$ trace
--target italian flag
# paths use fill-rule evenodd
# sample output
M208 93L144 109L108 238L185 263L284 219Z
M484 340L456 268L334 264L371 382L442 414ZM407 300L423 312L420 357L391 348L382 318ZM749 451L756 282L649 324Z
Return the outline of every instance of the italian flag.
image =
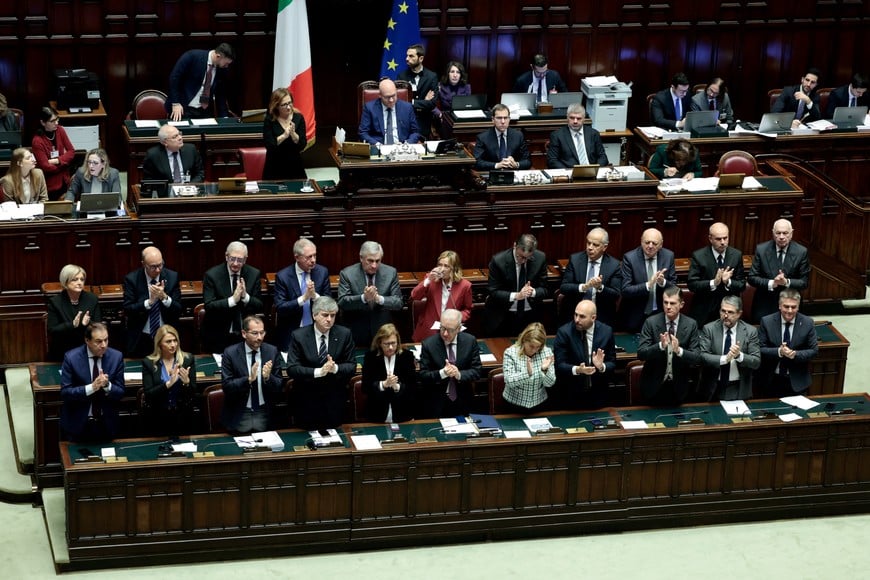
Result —
M295 108L301 112L306 122L306 135L309 147L314 141L316 126L308 22L305 0L278 0L278 7L276 31L273 87L287 87L293 95Z

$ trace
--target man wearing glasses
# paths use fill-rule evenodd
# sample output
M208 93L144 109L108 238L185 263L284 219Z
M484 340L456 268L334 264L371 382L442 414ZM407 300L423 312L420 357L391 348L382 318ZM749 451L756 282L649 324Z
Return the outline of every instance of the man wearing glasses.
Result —
M123 283L124 293L123 307L126 320L126 356L133 358L143 357L151 353L154 347L153 337L159 327L165 323L177 327L182 308L178 274L174 271L166 268L161 251L152 245L142 251L141 260L142 268L138 268L126 275Z
M502 104L496 104L492 110L493 129L484 131L477 136L473 154L476 160L475 169L486 171L493 170L522 170L531 168L531 161L523 133L519 130L509 128L510 120L510 115L508 107Z
M440 320L439 335L426 338L421 345L420 377L424 392L424 401L423 414L431 418L465 416L472 410L473 394L472 384L482 376L479 347L474 336L466 332L461 332L461 312L454 309L443 310Z
M686 75L681 72L673 76L670 87L656 93L650 103L650 115L652 125L670 131L680 130L684 127L685 119L685 114L691 110L691 98L688 94L690 84Z
M143 164L143 180L163 180L169 183L198 182L203 182L205 178L202 160L197 148L193 145L184 143L181 131L172 125L166 124L159 129L158 134L161 143L150 148L147 152Z
M537 239L531 234L521 234L511 248L494 255L489 264L488 283L488 297L486 303L486 317L484 329L488 336L501 336L516 337L530 322L543 322L540 304L547 296L548 291L546 286L547 268L546 255L537 248Z
M408 102L398 99L398 91L394 81L387 79L382 79L379 84L379 98L368 102L364 105L358 131L361 140L372 145L379 147L383 144L394 145L407 142L412 144L417 143L421 140L421 136L413 106Z
M225 263L214 266L205 273L203 281L203 299L205 307L205 316L201 331L201 341L205 352L219 353L229 346L242 341L242 320L247 316L263 312L263 303L261 297L261 271L247 264L248 251L245 244L235 240L226 247Z

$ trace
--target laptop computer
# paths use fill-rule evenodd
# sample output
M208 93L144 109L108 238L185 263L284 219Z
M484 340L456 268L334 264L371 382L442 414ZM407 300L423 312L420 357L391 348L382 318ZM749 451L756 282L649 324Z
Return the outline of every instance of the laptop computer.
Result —
M165 198L169 197L168 180L143 180L140 185L140 198Z
M572 169L572 180L595 179L597 178L597 174L600 166L595 164L589 164L587 165L574 165Z
M718 185L719 189L737 189L742 188L744 177L743 173L738 173L734 174L720 174Z
M719 112L715 110L703 110L701 111L690 111L685 114L685 121L684 130L688 132L702 128L718 126Z
M21 146L21 131L0 131L0 149L15 149Z
M453 97L452 108L454 111L465 110L481 110L485 108L486 104L486 94L474 94L466 96L458 95Z
M500 103L510 108L515 105L520 109L524 109L532 112L536 110L536 95L529 93L503 93L501 96Z
M554 93L548 94L548 101L552 104L555 109L565 109L570 105L576 103L583 103L583 92L565 92L563 93Z
M109 192L107 193L87 193L82 195L79 203L78 214L98 213L102 213L119 210L121 198L121 192Z
M868 112L868 106L858 106L854 107L838 107L835 109L832 121L839 129L850 128L854 128L863 125Z
M759 124L758 132L762 133L783 134L791 134L791 124L795 116L794 112L785 112L783 113L768 113L764 114Z

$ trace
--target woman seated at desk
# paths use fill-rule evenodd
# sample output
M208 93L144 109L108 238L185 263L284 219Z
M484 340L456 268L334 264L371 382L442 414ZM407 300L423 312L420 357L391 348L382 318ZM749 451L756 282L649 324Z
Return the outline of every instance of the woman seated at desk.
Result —
M426 300L424 311L417 321L412 338L413 342L420 342L430 336L438 334L438 327L433 328L435 321L440 322L441 314L445 309L455 309L461 311L463 325L470 317L473 304L472 300L471 283L463 278L460 260L456 251L448 250L441 253L438 258L436 267L412 290L411 295L412 300Z
M293 96L285 87L273 90L263 128L263 137L266 148L266 158L262 176L263 180L305 179L306 175L301 154L307 144L305 119L301 113L293 107Z
M467 81L467 74L464 66L459 61L450 61L447 66L446 73L441 79L438 89L438 105L434 111L434 116L439 126L439 133L442 139L446 139L452 137L452 118L445 122L443 114L453 111L452 103L455 96L471 96L471 85Z
M142 379L144 393L143 420L143 431L151 435L161 435L176 436L191 432L191 400L196 387L196 372L194 355L181 351L178 331L170 325L165 324L159 327L154 337L154 351L142 361L143 374Z
M522 331L516 342L505 350L503 358L503 369L505 385L503 397L510 413L529 414L545 410L548 397L547 389L553 386L556 378L553 352L546 344L546 333L542 324L534 321Z
M61 199L66 193L69 187L71 167L75 154L75 150L64 128L59 125L59 119L57 111L51 107L43 107L40 112L40 127L32 140L32 148L37 161L37 166L44 172L49 198L53 200Z
M61 269L59 280L63 291L48 299L47 316L47 323L49 338L49 360L58 361L62 360L66 352L83 344L88 323L102 321L98 296L84 289L86 273L82 267L72 264L67 264Z
M8 171L0 180L0 189L2 189L4 202L13 201L19 204L44 203L48 200L48 195L45 177L42 171L36 167L36 158L28 148L16 148L12 154Z
M414 418L417 384L417 375L414 356L410 350L403 349L400 336L395 326L390 323L380 327L372 341L371 348L365 354L362 370L362 388L367 397L365 416L367 420L389 423L406 421Z
M21 129L19 121L14 112L9 110L6 97L2 94L0 94L0 130L5 131L20 131Z
M116 192L121 193L120 179L118 170L110 167L109 160L106 152L100 147L87 152L83 165L76 171L69 188L65 195L65 200L77 202L82 194L93 193L103 193ZM119 199L119 207L122 200Z
M648 163L648 169L656 176L661 179L670 178L682 178L688 181L694 177L702 177L702 171L699 153L696 147L689 141L685 139L672 139L668 144L658 146Z

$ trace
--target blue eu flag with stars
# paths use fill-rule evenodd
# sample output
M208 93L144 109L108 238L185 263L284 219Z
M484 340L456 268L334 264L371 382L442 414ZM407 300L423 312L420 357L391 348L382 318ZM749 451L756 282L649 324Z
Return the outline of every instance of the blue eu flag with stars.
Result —
M408 47L421 42L418 5L416 0L394 0L390 17L387 23L386 36L383 47L384 49L379 78L387 77L395 80L399 72L405 68L405 57Z

